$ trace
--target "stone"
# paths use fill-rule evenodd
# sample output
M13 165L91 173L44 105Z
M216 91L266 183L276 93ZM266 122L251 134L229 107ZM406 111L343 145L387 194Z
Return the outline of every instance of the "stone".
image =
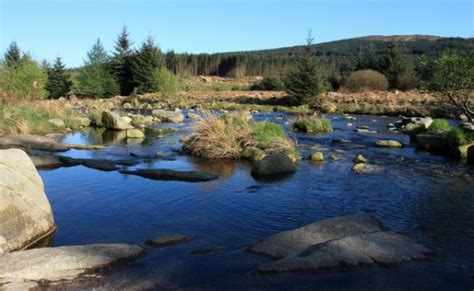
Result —
M112 171L119 170L119 165L129 166L133 166L138 164L138 162L133 160L116 160L94 159L88 159L74 158L63 156L59 156L59 160L64 163L64 166L70 167L75 166L82 165L86 167L103 171Z
M115 130L126 130L132 128L132 126L125 119L121 117L118 113L109 111L103 111L102 116L102 123L105 128Z
M324 154L321 152L317 152L313 153L310 157L310 160L314 162L320 162L324 161Z
M363 155L359 154L353 159L354 164L355 163L367 163L368 161Z
M161 180L189 182L206 182L218 179L220 177L216 174L200 171L180 171L168 169L140 169L136 170L123 170L119 172L123 174L142 176L141 177L154 180Z
M469 148L474 146L474 143L470 144L459 146L451 150L451 154L454 158L458 160L467 159L468 157L468 150Z
M431 152L444 153L448 153L450 148L447 138L448 133L444 132L427 132L425 133L420 133L416 135L417 147L420 149L426 150Z
M58 156L53 155L41 154L29 154L29 156L31 160L36 168L37 169L52 169L62 167L64 164L59 160Z
M49 123L54 126L57 127L64 127L65 125L64 121L60 119L49 119L48 122Z
M297 169L295 164L291 158L284 154L275 154L267 156L260 161L252 168L251 173L253 177L260 178L269 178L269 179L285 177L295 173Z
M86 117L75 117L70 120L79 126L85 127L89 127L90 126L92 122L91 119L90 119Z
M43 183L28 155L24 151L17 149L10 149L8 150L0 150L0 255L13 251L24 249L38 244L53 234L56 229L56 226L50 204L46 196ZM4 265L0 262L0 268Z
M5 137L0 137L0 148L20 148L30 150L39 150L55 152L60 152L69 150L71 148L66 144L60 143L50 138L41 136L31 135L10 135Z
M406 261L417 259L424 259L433 254L432 250L427 248L410 238L388 230L381 222L374 217L367 215L350 215L341 217L337 217L315 222L299 228L282 232L266 238L262 241L250 247L248 251L271 257L278 260L260 266L257 271L264 272L282 272L305 271L319 272L352 270L364 266L381 266L394 265Z
M199 248L195 249L190 252L191 255L212 255L216 252L218 248L216 247L208 247L206 248Z
M420 126L420 125L425 127L427 129L430 127L433 120L431 117L411 117L409 118L405 117L401 117L402 121L401 124L404 125L405 125L405 129L409 130L407 127L408 124L413 124L410 126L416 127Z
M101 150L106 149L106 146L104 145L95 145L77 144L67 144L71 149L84 150Z
M157 237L147 240L146 243L148 245L160 247L162 247L179 244L184 243L189 241L193 238L192 237L187 235L181 234L164 234L166 235L161 235Z
M366 164L364 163L355 163L352 168L352 171L357 172L363 172L365 170L366 166Z
M137 129L128 129L127 132L127 138L136 138L141 139L145 137L144 133L141 130Z
M381 147L398 148L399 148L403 147L403 143L402 145L399 141L393 140L380 140L375 142L376 146Z
M198 114L190 112L187 114L187 118L193 119L196 120L202 120L202 117Z
M136 257L143 253L143 248L137 245L121 244L90 244L92 245L72 246L66 246L50 248L40 248L10 253L0 257L0 285L3 283L17 283L33 281L52 281L71 280L87 272L108 266L119 261Z
M257 147L249 146L242 151L241 156L242 159L249 160L255 162L257 162L261 160L265 157L265 152Z
M344 118L346 120L356 120L356 117L348 115L345 115Z
M174 111L170 111L158 109L152 111L152 115L156 118L157 118L162 122L166 122L179 123L184 121L184 115L180 112Z
M332 154L330 155L329 155L328 159L335 161L343 159L340 157Z
M173 134L177 132L177 130L173 128L161 128L151 127L145 129L145 135L156 136L161 136Z

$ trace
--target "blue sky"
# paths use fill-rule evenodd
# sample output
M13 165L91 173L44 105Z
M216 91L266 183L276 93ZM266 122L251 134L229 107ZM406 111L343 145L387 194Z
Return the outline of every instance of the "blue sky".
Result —
M303 44L307 30L312 29L316 42L321 42L374 34L425 34L447 36L474 37L474 0L277 0L137 0L0 0L0 50L2 54L11 42L15 41L35 58L51 60L60 55L69 67L81 65L87 52L96 39L100 38L108 50L112 50L115 40L123 25L127 26L136 46L149 35L154 36L157 43L164 51L172 49L178 52L208 53L273 48Z

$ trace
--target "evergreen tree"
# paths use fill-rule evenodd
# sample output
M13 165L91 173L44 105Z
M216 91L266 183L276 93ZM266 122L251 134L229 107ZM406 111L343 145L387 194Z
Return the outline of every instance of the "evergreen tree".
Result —
M21 52L19 47L16 42L12 42L6 52L4 56L5 65L8 67L14 67L19 65L21 60Z
M140 93L153 92L155 81L153 76L155 71L160 68L164 66L164 62L162 54L159 48L156 46L152 37L148 37L146 41L144 41L139 51L137 51L133 58L132 65L132 70L134 83L136 90Z
M298 105L310 103L319 111L321 108L321 100L320 95L325 90L325 86L321 76L320 77L319 69L312 51L312 47L313 38L311 32L308 32L307 41L304 52L297 65L296 69L290 72L287 77L286 84L287 91L289 95L294 101Z
M390 88L395 89L405 90L414 88L417 84L417 82L414 69L409 57L404 49L397 45L392 44L386 52L382 61L381 67L383 72L386 76L389 82Z
M115 50L111 65L113 73L115 76L120 86L120 94L125 96L131 94L133 90L133 77L132 73L131 62L132 52L131 47L133 44L129 37L129 34L126 27L123 27L122 31L115 43Z
M107 66L108 56L99 39L87 54L88 58L85 61L85 66L80 71L74 91L80 95L91 97L106 97L118 94L119 92L119 86L114 76L108 71Z
M66 72L65 67L60 57L57 57L54 64L52 68L48 70L48 79L46 85L46 89L48 93L49 98L58 98L64 96L68 93L70 89L72 84L67 73Z

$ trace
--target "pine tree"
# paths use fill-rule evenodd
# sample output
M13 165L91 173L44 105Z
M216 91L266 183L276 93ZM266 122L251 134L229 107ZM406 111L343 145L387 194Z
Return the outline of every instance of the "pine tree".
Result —
M418 82L416 78L414 69L406 50L397 45L392 44L386 52L383 58L382 63L383 72L386 76L389 82L390 88L393 89L407 90L416 87Z
M134 83L135 87L139 93L153 92L155 81L153 76L155 71L159 69L165 65L162 54L159 48L156 46L152 37L148 37L146 41L144 41L139 51L137 51L133 59L132 64L132 70Z
M286 84L287 92L294 103L299 105L311 103L311 105L315 107L316 110L320 110L321 106L321 101L320 94L324 91L325 87L322 77L320 76L319 67L312 51L312 46L313 38L311 32L308 32L307 41L302 57L300 58L296 68L292 71L291 71L287 77Z
M66 72L65 67L60 57L57 57L54 64L52 68L48 70L48 79L46 85L46 89L48 93L49 98L58 98L64 96L68 93L70 89L72 84L67 73Z
M122 31L115 43L115 50L114 55L112 61L112 71L116 78L119 84L120 88L120 94L125 96L131 94L133 90L133 77L132 73L131 62L132 52L131 47L133 44L129 37L129 34L126 27L123 27Z
M21 61L21 52L19 47L16 42L12 42L6 52L4 57L5 63L6 66L11 68L19 65Z
M99 39L87 54L88 58L85 61L85 66L80 71L74 91L79 95L91 97L106 97L118 94L119 92L119 85L113 74L111 74L107 68L107 64L109 57Z

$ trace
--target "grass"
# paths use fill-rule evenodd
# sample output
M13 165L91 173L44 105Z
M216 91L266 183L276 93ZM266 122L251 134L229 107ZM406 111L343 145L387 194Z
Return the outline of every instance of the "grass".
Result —
M330 120L322 118L320 118L316 116L298 116L293 122L293 129L297 131L300 131L310 133L324 133L331 132L332 128Z
M73 110L65 109L57 105L57 103L52 103L41 101L22 101L24 102L6 103L0 102L0 135L13 134L43 134L61 131L68 127L75 129L78 127L78 123L73 119L78 116ZM48 120L57 118L65 121L65 127L59 128L48 122Z
M184 143L184 148L189 151L192 155L214 159L239 159L244 149L249 146L256 147L262 150L267 154L280 153L285 153L296 160L297 154L295 146L281 127L275 124L268 122L259 122L249 121L244 115L226 115L219 117L210 114L206 119L197 124L193 136Z
M468 130L464 130L460 128L457 128L450 131L447 137L448 141L448 144L453 148L472 143L474 143L474 134L472 131Z
M429 128L430 131L451 131L451 127L446 119L434 119L432 123Z

